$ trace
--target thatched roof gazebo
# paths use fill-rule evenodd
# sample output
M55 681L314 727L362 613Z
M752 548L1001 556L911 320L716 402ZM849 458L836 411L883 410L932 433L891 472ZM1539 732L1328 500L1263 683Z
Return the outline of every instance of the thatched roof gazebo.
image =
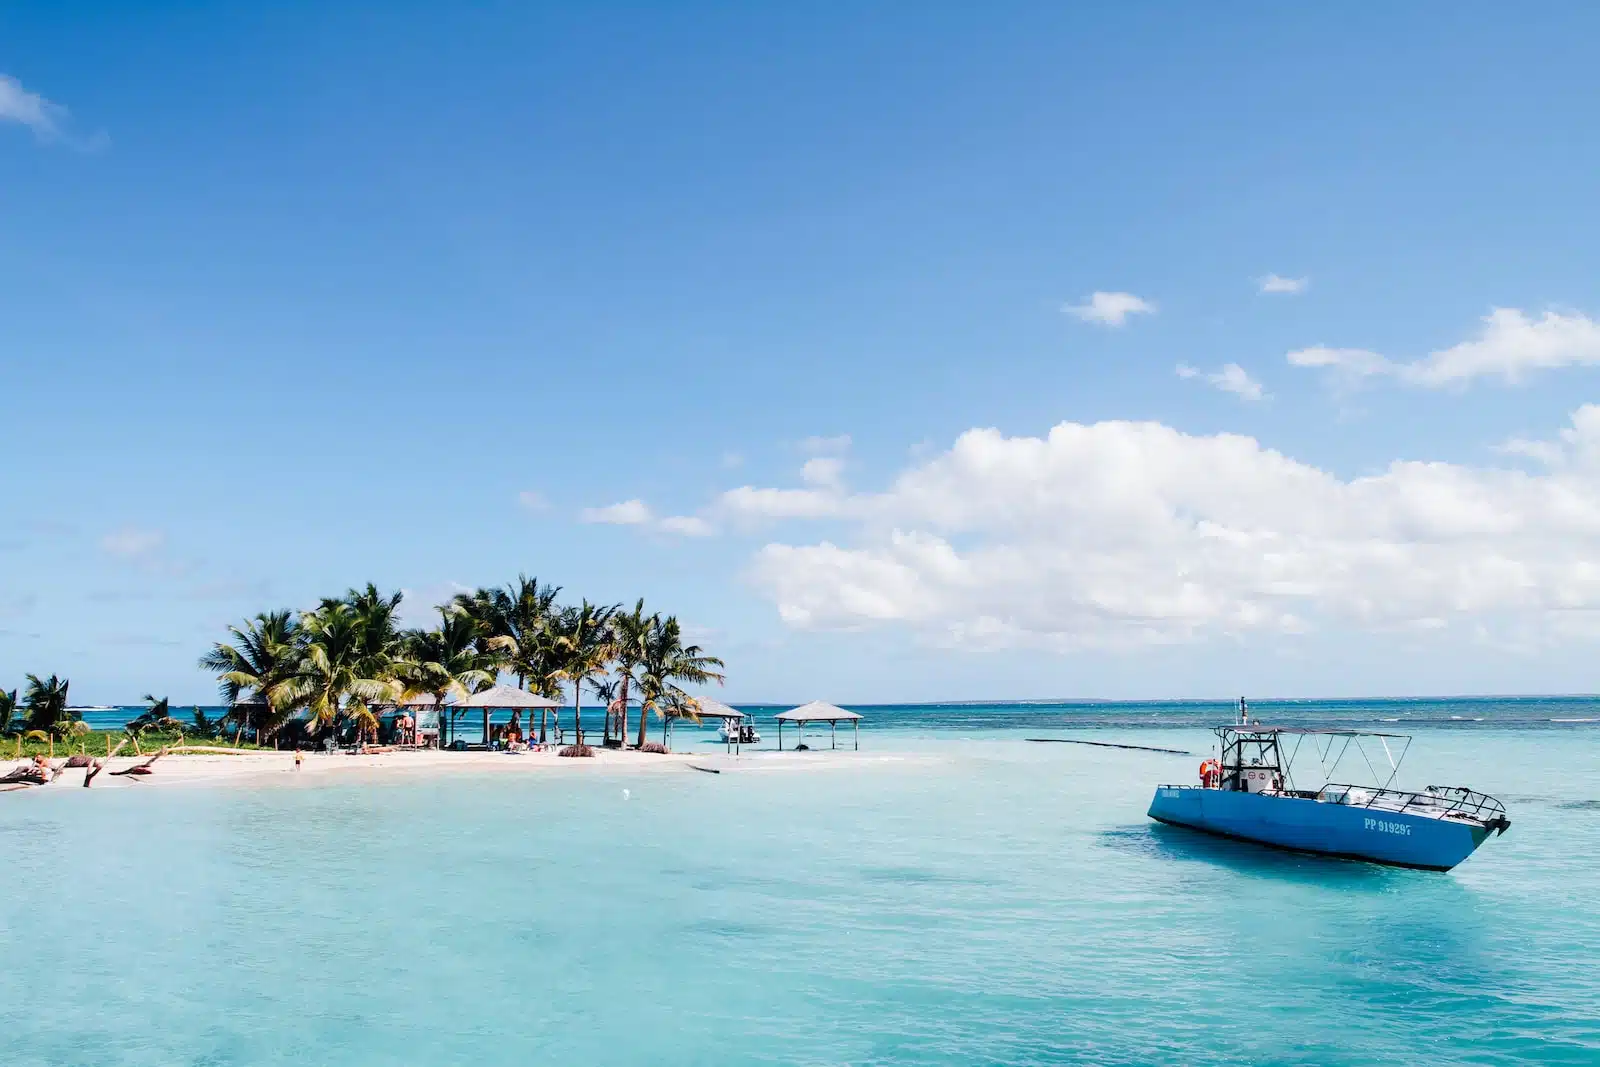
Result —
M810 722L827 722L830 726L831 747L836 749L836 721L850 721L855 729L855 749L859 751L859 722L863 717L859 714L821 701L814 701L775 716L779 727L778 749L782 751L782 731L784 723L792 723L797 727L798 736L796 744L797 750L803 743L803 726Z
M498 710L509 710L516 714L525 709L545 711L562 707L558 702L509 685L500 684L446 705L449 716L441 716L440 748L453 742L457 722L467 709L481 709L483 713L483 744L488 746L491 736L490 728L492 713Z

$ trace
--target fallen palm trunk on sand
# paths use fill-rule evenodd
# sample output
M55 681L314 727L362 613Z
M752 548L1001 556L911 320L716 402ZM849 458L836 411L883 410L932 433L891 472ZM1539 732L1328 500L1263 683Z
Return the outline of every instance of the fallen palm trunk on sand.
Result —
M0 778L0 784L35 785L44 785L54 779L60 772L51 762L37 756L30 762L21 764Z
M169 751L164 746L160 751L143 762L124 769L120 771L110 772L113 776L144 776L153 774L153 764Z
M105 758L93 760L86 771L83 783L84 788L90 788L93 778L105 768L108 761L119 753L127 742L126 738L113 749L109 750Z

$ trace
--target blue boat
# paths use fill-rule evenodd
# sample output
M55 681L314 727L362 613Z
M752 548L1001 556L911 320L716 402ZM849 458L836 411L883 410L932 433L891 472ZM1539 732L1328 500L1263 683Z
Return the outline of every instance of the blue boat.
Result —
M1221 744L1221 759L1202 762L1200 785L1158 785L1147 815L1157 821L1278 848L1419 869L1448 871L1467 858L1491 835L1503 833L1510 825L1504 805L1494 798L1463 787L1428 786L1422 793L1390 788L1412 738L1406 735L1342 730L1275 727L1250 724L1241 701L1241 724L1216 728ZM1375 744L1388 757L1389 777L1379 785L1367 786L1334 783L1331 777L1353 745L1373 765L1364 745ZM1323 767L1323 785L1313 790L1295 788L1291 770L1307 740Z

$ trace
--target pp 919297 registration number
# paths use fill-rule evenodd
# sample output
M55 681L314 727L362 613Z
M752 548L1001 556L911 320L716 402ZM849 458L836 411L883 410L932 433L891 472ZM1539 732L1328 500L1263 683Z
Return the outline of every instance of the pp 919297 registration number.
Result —
M1404 835L1411 835L1411 826L1405 823L1368 817L1364 819L1365 829L1376 832Z

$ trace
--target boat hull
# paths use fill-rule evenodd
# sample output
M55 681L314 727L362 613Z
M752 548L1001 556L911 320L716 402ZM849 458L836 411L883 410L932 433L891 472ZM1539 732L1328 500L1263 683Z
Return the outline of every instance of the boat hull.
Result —
M1158 786L1147 815L1157 821L1278 848L1427 870L1448 871L1467 858L1489 834L1489 828L1473 822L1428 817L1293 797L1187 786Z

